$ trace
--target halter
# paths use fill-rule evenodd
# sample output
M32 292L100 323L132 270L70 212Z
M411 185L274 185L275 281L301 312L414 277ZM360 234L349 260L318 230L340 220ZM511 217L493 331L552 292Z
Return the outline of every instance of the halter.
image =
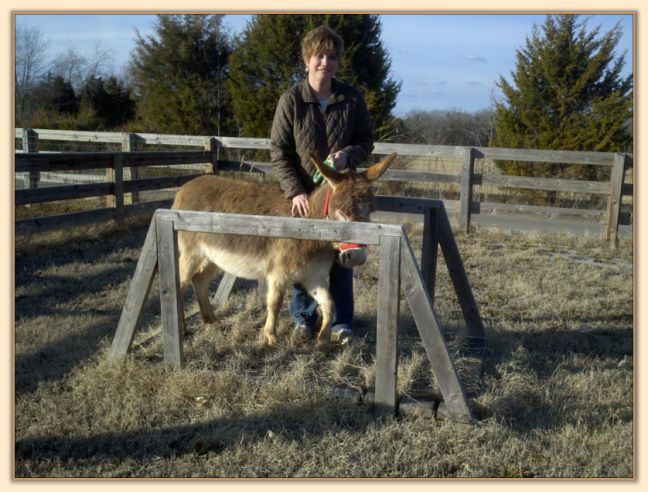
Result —
M342 252L351 249L357 249L362 248L367 246L363 244L351 243L347 243L335 242L334 245L336 248ZM329 207L331 195L331 188L326 189L324 204L322 214L323 219L329 219Z

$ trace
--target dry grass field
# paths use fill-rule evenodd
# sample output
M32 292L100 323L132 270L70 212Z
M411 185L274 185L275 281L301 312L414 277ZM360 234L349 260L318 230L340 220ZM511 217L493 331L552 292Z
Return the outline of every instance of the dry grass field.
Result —
M258 335L265 312L253 284L239 281L231 298L217 309L219 324L203 327L193 295L187 296L188 333L184 344L186 365L174 372L162 365L158 288L154 285L144 319L128 357L121 363L109 364L107 355L148 224L130 224L69 233L16 238L15 279L15 476L19 478L50 477L481 477L631 477L635 474L633 450L633 285L632 244L624 241L614 253L602 248L599 239L515 234L480 230L456 238L487 333L487 352L481 376L473 385L478 426L460 424L416 412L396 418L376 418L365 405L331 396L331 388L373 389L377 282L377 249L366 265L356 269L356 305L359 341L351 347L320 351L313 344L298 344L290 340L286 301L282 311L280 343L271 349L260 346ZM401 303L398 393L411 395L435 390L435 383L406 302ZM463 329L463 319L443 263L438 268L436 308L441 324L456 333ZM421 226L406 226L415 248L420 249Z

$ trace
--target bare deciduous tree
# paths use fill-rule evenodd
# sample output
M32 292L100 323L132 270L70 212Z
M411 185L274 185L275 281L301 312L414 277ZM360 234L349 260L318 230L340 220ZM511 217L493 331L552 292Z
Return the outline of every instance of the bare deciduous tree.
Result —
M30 90L38 81L44 73L46 66L45 62L47 54L48 47L42 32L38 28L30 27L17 27L16 31L15 62L15 67L16 123L22 126L29 107L29 96Z
M492 138L492 112L489 108L472 113L455 109L453 110L436 110L428 111L416 110L409 113L402 119L407 135L407 142L420 143L431 145L455 145L480 146L489 146Z
M76 91L80 90L85 80L89 77L95 77L107 74L112 66L112 55L110 50L102 48L99 42L95 42L92 54L88 57L81 54L77 47L69 46L66 51L61 52L56 55L52 63L51 68L52 74L60 76L67 82L69 82Z
M100 42L95 42L93 45L93 51L88 61L85 74L86 78L90 76L102 76L107 74L112 71L114 61L112 53L112 50L108 49L102 47Z

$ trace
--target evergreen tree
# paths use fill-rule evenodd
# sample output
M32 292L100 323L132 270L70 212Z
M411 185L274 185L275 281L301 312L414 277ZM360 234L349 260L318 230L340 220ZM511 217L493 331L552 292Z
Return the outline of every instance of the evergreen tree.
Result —
M525 47L517 50L517 66L512 75L512 84L501 76L498 85L504 94L504 102L497 103L495 109L496 134L494 144L499 147L598 151L627 151L631 148L632 136L628 123L632 116L632 77L620 77L625 61L625 54L615 57L615 48L620 38L621 30L619 25L601 36L599 27L588 32L586 22L579 23L576 15L547 16L541 29L535 25L531 37L526 40ZM499 166L508 174L544 176L568 175L591 179L596 179L596 171L590 166L580 166L540 165L512 162L499 162Z
M227 60L230 50L229 40L222 28L222 15L159 15L154 35L145 39L138 34L135 51L131 63L131 73L137 98L137 112L138 126L144 130L169 133L192 134L227 134L230 111L228 98L223 88L223 82L227 75Z
M39 101L38 106L48 111L55 113L68 115L77 113L79 109L79 101L71 84L61 76L48 73L41 82L34 88L34 98Z
M109 76L104 85L104 89L107 95L104 107L97 108L98 116L104 120L107 128L113 128L117 126L125 124L133 118L135 114L135 102L131 95L131 90L123 84L120 80L113 76Z
M280 95L303 77L304 71L300 53L300 34L306 31L305 15L272 15L254 15L235 43L229 62L229 76L227 87L232 99L232 105L235 118L239 126L236 136L269 138L275 108Z
M380 40L381 25L378 15L317 14L313 15L294 14L280 15L255 15L241 35L230 58L230 75L228 85L236 118L240 126L239 131L242 136L269 137L275 108L281 93L305 77L304 63L301 56L301 40L308 31L320 25L327 25L336 30L345 43L344 53L340 62L336 78L354 86L363 93L371 116L376 140L385 139L393 135L396 124L391 114L401 85L389 78L390 60Z
M125 88L122 82L113 76L109 77L105 83L101 77L91 76L85 82L80 95L82 109L92 111L99 121L97 129L112 129L124 124L130 120L134 115L135 101L131 98L129 89Z

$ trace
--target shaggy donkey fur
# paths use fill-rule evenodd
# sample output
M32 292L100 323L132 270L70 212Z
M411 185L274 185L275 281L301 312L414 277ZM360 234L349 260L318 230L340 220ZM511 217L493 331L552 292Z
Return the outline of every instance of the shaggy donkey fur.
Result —
M205 323L214 323L216 318L208 296L208 286L219 269L240 277L264 282L266 289L267 316L263 331L265 342L269 345L276 343L277 318L286 288L299 282L319 304L322 312L322 322L318 337L318 344L328 344L330 336L330 327L334 306L329 290L329 274L337 251L331 242L204 233L180 231L178 235L181 294L192 283ZM284 196L279 187L239 181L212 175L204 175L184 184L176 194L172 209L277 216L291 216L291 203ZM327 191L329 191L329 217L336 220L353 221L369 221L369 215L374 209L374 198L370 184L384 173L397 155L393 154L363 172L338 172L325 165L312 154L310 158L327 181L308 198L312 218L321 218Z

